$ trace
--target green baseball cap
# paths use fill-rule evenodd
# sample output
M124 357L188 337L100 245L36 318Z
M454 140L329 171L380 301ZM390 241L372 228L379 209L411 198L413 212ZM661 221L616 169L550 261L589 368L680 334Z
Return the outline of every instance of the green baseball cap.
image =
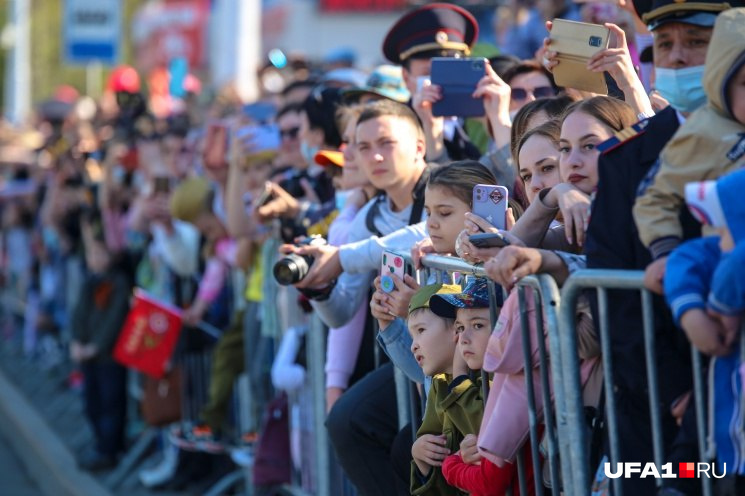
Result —
M423 308L429 308L430 298L437 294L458 294L462 291L459 285L437 283L423 286L414 294L409 304L408 310L409 314L416 310Z

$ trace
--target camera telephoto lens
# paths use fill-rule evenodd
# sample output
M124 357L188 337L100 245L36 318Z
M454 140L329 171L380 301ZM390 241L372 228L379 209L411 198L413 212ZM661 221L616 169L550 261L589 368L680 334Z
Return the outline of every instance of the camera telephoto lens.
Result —
M308 260L309 257L305 257L295 254L290 254L277 261L273 269L274 277L278 283L285 286L295 284L299 282L307 275L312 259Z

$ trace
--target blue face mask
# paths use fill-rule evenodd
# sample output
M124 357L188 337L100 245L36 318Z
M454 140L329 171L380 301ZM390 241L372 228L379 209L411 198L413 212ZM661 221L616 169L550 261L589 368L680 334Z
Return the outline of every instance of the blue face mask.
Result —
M672 107L681 112L689 113L692 112L705 103L707 98L702 85L704 70L705 66L701 65L682 69L655 68L656 81L655 86L660 95L668 101Z
M300 152L302 156L306 162L309 166L315 164L315 157L316 153L320 150L320 147L312 147L308 145L306 141L301 141L300 146Z
M346 203L352 191L335 191L335 202L337 210L342 210Z

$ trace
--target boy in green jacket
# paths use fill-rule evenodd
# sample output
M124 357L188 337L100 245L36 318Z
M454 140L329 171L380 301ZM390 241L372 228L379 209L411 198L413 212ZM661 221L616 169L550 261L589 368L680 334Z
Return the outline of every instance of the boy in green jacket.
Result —
M440 469L442 462L446 456L458 450L460 443L467 434L477 434L481 423L484 407L480 378L473 382L468 375L468 370L481 370L483 358L491 331L487 283L484 279L471 279L462 293L454 293L447 287L443 290L436 285L423 287L413 297L409 308L408 325L413 340L412 351L425 374L433 377L422 424L417 433L417 439L412 448L411 495L455 495L462 494L459 490L447 484Z

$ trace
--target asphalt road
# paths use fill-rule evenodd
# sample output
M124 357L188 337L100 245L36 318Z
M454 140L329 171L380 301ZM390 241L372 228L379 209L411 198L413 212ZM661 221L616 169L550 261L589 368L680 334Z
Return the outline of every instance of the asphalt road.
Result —
M40 490L28 476L22 463L12 449L11 445L0 434L0 495L7 496L41 496L42 494Z

